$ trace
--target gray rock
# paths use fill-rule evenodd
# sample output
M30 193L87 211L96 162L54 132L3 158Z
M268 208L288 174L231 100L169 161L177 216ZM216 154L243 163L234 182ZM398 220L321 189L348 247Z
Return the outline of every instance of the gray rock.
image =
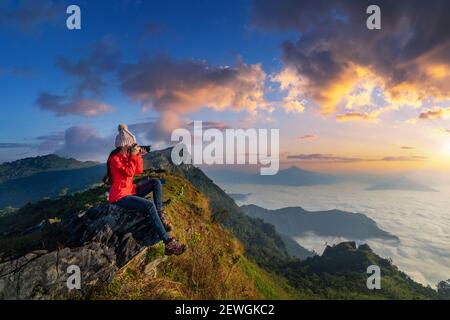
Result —
M146 246L154 244L160 240L151 227L150 221L143 213L135 211L122 209L114 205L101 205L73 215L67 220L52 226L52 233L64 236L64 241L58 245L58 249L40 250L21 253L0 264L0 299L77 299L89 297L95 289L111 281L115 273ZM80 267L81 283L81 289L68 289L67 282L72 273L68 273L67 268L72 265ZM35 228L29 232L43 232L43 228Z

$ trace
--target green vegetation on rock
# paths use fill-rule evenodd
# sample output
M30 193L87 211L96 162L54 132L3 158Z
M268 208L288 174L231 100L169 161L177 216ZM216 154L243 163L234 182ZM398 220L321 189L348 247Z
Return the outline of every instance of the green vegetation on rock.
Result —
M189 246L188 252L178 257L165 257L162 244L150 246L120 267L111 281L104 284L86 298L103 299L425 299L448 298L448 282L440 283L439 292L416 283L389 261L378 256L366 245L357 246L351 241L327 248L321 257L317 255L301 260L291 256L286 248L286 240L280 236L272 225L243 214L231 198L208 178L200 169L189 166L173 166L169 160L170 151L150 154L146 159L146 168L163 169L169 171L158 175L166 180L163 196L172 200L167 212L174 226L173 234ZM0 265L13 257L22 256L30 252L58 250L67 235L58 233L59 228L79 213L106 203L107 187L102 186L83 191L29 204L17 210L11 209L0 216ZM369 290L366 285L368 265L380 265L382 275L381 290ZM146 171L143 177L153 175L153 171Z

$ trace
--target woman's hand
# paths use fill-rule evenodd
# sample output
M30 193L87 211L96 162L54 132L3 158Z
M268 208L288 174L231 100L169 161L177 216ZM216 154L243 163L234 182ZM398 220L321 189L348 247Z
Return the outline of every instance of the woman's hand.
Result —
M131 150L131 154L136 155L138 154L143 155L147 153L145 149L142 148L137 145L136 145L134 146L133 146Z
M142 153L141 148L137 145L136 145L132 147L131 150L131 154L135 155L140 154Z
M140 154L143 155L147 154L148 153L144 148L140 148Z

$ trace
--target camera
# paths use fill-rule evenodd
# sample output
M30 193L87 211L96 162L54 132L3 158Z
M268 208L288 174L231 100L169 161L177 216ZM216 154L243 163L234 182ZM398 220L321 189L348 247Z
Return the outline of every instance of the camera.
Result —
M135 148L139 148L147 153L149 153L151 149L151 145L145 146L139 146L136 144L134 144L127 149L130 151L131 151Z
M149 153L151 149L151 145L147 145L149 146L140 146L141 149L148 153Z

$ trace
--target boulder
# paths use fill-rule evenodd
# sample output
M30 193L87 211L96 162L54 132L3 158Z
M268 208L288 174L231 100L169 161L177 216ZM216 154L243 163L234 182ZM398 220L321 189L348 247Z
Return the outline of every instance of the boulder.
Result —
M0 264L0 299L74 299L87 297L97 288L111 281L117 270L123 266L146 247L159 242L159 238L152 229L149 219L142 213L137 211L124 209L114 205L103 204L72 215L67 219L55 224L41 223L35 228L31 228L28 232L48 232L45 234L59 234L57 247L51 246L28 252L21 252ZM68 266L77 266L80 271L80 289L75 288L70 289L67 283L69 279L75 273Z

